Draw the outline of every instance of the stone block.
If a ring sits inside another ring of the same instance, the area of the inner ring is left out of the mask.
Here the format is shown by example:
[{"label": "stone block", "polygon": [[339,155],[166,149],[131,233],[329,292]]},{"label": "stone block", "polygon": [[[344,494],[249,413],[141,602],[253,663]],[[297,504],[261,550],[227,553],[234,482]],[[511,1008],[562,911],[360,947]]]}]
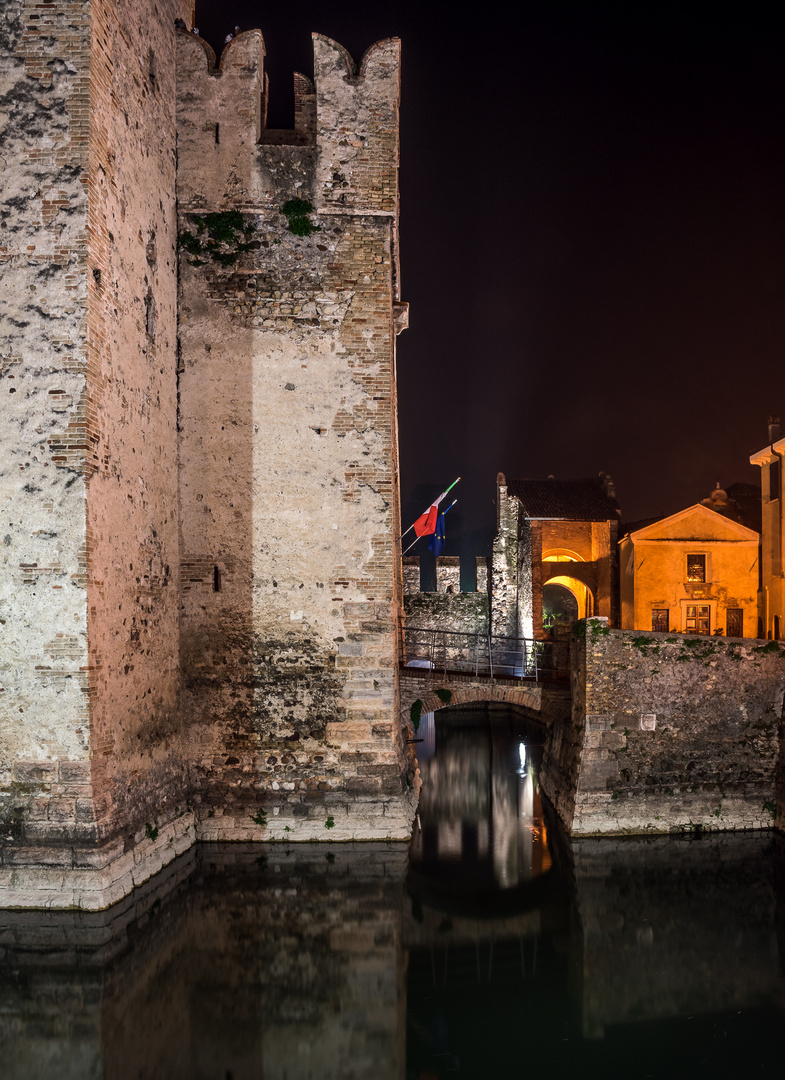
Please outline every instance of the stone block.
[{"label": "stone block", "polygon": [[14,779],[19,783],[45,783],[49,784],[57,782],[58,777],[58,762],[32,762],[16,761],[13,766]]},{"label": "stone block", "polygon": [[49,800],[48,817],[50,821],[58,823],[76,821],[76,800],[72,798],[53,798]]},{"label": "stone block", "polygon": [[343,642],[339,644],[338,649],[339,655],[345,657],[359,657],[364,655],[365,651],[365,646],[359,642],[349,641],[351,642]]},{"label": "stone block", "polygon": [[62,783],[83,785],[90,784],[91,780],[91,765],[90,761],[61,761],[59,764],[59,778]]}]

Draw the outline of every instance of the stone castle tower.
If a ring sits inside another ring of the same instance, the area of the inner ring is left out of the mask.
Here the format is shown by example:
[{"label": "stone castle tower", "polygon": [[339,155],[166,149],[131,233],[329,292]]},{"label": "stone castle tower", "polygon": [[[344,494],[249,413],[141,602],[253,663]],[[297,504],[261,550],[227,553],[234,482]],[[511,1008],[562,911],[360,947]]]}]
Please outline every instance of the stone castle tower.
[{"label": "stone castle tower", "polygon": [[219,65],[207,44],[173,23],[193,16],[189,0],[7,0],[0,12],[2,160],[0,256],[4,285],[0,353],[0,551],[0,905],[106,907],[198,839],[407,838],[413,811],[398,716],[396,627],[400,594],[395,339],[408,314],[398,295],[398,41],[373,45],[358,69],[340,45],[315,35],[315,82],[295,75],[295,130],[268,131],[261,32],[242,33],[225,48]]}]

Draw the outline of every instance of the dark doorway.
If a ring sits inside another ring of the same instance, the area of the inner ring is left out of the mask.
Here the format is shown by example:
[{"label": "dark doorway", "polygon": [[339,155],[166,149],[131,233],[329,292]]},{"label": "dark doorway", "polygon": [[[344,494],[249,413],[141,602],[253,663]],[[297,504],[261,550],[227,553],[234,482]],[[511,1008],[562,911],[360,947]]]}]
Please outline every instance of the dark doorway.
[{"label": "dark doorway", "polygon": [[543,586],[543,626],[546,631],[559,626],[570,625],[578,619],[579,615],[578,602],[574,594],[566,587],[559,584],[549,583]]}]

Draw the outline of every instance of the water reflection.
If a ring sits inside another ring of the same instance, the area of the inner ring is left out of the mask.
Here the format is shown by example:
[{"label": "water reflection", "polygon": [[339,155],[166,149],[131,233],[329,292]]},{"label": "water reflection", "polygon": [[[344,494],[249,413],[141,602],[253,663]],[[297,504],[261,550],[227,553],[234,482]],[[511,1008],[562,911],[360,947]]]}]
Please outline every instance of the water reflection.
[{"label": "water reflection", "polygon": [[537,778],[542,757],[543,734],[536,726],[505,709],[492,716],[487,709],[452,709],[429,715],[421,732],[424,753],[419,755],[423,782],[417,826],[412,844],[410,881],[421,878],[421,888],[451,892],[460,904],[479,894],[494,897],[501,890],[512,890],[550,870],[551,864]]},{"label": "water reflection", "polygon": [[736,1076],[741,1069],[773,1074],[780,1068],[779,1034],[785,1002],[780,943],[783,907],[783,842],[772,834],[717,834],[699,839],[638,838],[569,841],[551,820],[537,793],[541,751],[537,730],[509,714],[448,711],[435,715],[431,755],[422,767],[421,832],[415,837],[408,880],[409,904],[404,910],[403,939],[409,950],[407,1076],[430,1080],[452,1076],[521,1076],[534,1070],[558,1076],[580,1069],[581,1076],[623,1077]]},{"label": "water reflection", "polygon": [[399,1078],[402,1072],[405,992],[400,909],[407,854],[404,845],[304,845],[295,850],[234,845],[202,848],[189,865],[180,862],[167,880],[158,878],[155,891],[135,895],[132,902],[103,915],[0,913],[0,1058],[4,1080],[111,1078],[115,1080],[228,1080],[295,1080]]},{"label": "water reflection", "polygon": [[538,796],[539,747],[535,732],[513,716],[495,712],[435,725],[416,835],[409,870],[405,845],[205,846],[189,853],[108,914],[0,912],[0,1071],[5,1080],[194,1080],[436,1080],[451,1077],[520,1077],[535,1070],[553,1076],[647,1077],[780,1075],[783,1009],[782,956],[785,872],[781,838],[772,833],[720,834],[692,840],[663,838],[568,841],[550,820]]}]

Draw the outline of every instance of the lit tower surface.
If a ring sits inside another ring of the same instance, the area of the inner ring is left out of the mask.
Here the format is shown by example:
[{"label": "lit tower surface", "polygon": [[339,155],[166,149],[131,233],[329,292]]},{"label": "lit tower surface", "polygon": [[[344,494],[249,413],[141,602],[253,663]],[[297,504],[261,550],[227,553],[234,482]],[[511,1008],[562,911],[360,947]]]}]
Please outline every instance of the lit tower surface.
[{"label": "lit tower surface", "polygon": [[5,574],[0,582],[0,905],[101,908],[120,898],[199,838],[406,838],[413,813],[398,717],[396,627],[400,585],[393,540],[400,533],[394,345],[407,313],[397,298],[398,41],[382,42],[370,48],[358,70],[340,45],[315,37],[315,83],[296,75],[296,124],[292,132],[267,131],[262,33],[239,34],[217,63],[208,45],[173,22],[191,19],[190,2],[75,3],[67,7],[10,0],[0,10],[6,97],[2,247],[5,293],[0,348],[0,500]]}]

